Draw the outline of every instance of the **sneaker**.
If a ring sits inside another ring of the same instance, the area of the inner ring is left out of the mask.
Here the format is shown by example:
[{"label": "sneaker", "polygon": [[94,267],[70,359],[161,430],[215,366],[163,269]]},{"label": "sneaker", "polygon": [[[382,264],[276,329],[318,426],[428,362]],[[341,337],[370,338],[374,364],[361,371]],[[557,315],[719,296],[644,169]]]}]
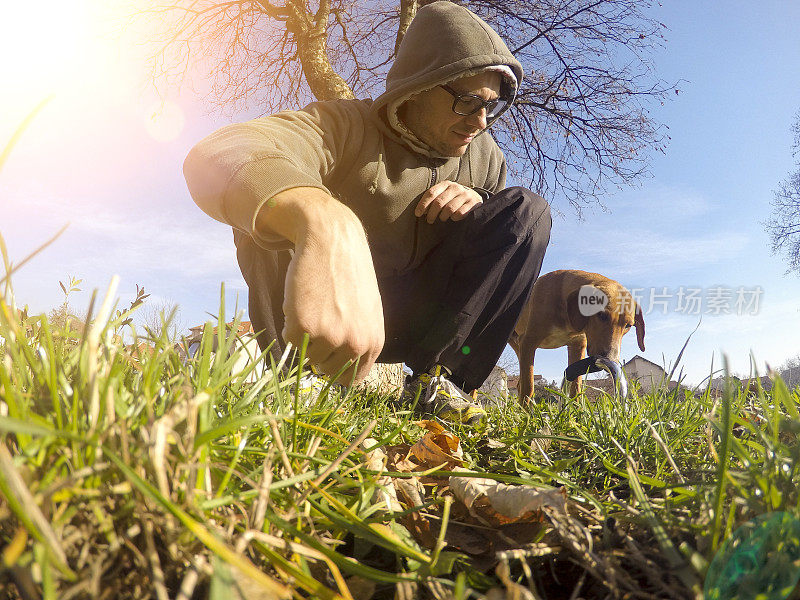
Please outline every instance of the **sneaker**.
[{"label": "sneaker", "polygon": [[425,414],[432,414],[445,421],[475,426],[486,420],[486,411],[462,390],[447,378],[452,374],[445,366],[437,365],[429,371],[411,376],[407,376],[401,399],[407,405],[412,405],[417,398],[416,411]]}]

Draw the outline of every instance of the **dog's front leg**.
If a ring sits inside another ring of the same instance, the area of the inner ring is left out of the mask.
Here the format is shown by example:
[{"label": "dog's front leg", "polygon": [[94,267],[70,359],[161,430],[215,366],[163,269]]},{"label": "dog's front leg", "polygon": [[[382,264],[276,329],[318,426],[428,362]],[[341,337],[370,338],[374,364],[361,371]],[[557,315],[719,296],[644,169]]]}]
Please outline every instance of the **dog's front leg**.
[{"label": "dog's front leg", "polygon": [[[586,357],[586,353],[587,343],[584,335],[581,340],[576,342],[571,342],[568,346],[568,364],[570,365]],[[575,381],[571,382],[569,388],[570,397],[576,397],[581,392],[583,376],[578,376]]]},{"label": "dog's front leg", "polygon": [[518,395],[520,404],[524,405],[533,400],[534,392],[534,367],[535,351],[537,347],[537,342],[523,338],[518,344],[512,345],[516,352],[519,360],[520,372],[518,387]]}]

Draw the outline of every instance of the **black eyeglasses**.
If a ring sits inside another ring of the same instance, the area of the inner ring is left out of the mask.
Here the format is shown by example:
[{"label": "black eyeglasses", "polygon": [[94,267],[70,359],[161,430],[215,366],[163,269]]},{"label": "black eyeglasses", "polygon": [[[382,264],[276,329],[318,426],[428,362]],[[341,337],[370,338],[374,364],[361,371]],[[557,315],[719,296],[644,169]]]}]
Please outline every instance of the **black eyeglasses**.
[{"label": "black eyeglasses", "polygon": [[483,100],[479,95],[464,93],[459,93],[447,85],[444,84],[439,86],[454,97],[454,101],[452,107],[452,111],[458,115],[467,116],[474,114],[484,108],[486,109],[486,117],[487,121],[495,118],[505,111],[509,104],[508,100],[500,97],[490,100]]}]

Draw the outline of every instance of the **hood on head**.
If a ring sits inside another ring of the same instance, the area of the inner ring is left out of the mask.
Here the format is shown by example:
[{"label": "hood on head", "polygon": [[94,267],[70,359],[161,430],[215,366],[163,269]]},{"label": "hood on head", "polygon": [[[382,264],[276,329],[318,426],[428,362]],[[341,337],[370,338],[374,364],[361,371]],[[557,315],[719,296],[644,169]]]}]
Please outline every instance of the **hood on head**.
[{"label": "hood on head", "polygon": [[372,108],[387,132],[423,154],[430,154],[431,150],[418,140],[397,121],[396,109],[411,96],[445,83],[489,69],[498,70],[503,76],[503,95],[514,95],[523,77],[522,67],[496,32],[472,12],[447,0],[440,0],[420,8],[407,30],[386,80],[386,91],[374,101]]}]

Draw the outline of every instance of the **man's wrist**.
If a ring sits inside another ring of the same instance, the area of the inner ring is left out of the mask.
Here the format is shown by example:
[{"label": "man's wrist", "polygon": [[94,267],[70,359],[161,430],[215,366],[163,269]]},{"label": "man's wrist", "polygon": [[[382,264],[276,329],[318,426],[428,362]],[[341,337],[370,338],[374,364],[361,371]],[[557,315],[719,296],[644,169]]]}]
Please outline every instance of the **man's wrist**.
[{"label": "man's wrist", "polygon": [[327,226],[345,222],[361,223],[350,209],[319,188],[292,188],[280,192],[263,204],[256,217],[255,224],[256,233],[268,236],[276,235],[286,239],[296,245],[300,242],[312,231],[317,231]]}]

